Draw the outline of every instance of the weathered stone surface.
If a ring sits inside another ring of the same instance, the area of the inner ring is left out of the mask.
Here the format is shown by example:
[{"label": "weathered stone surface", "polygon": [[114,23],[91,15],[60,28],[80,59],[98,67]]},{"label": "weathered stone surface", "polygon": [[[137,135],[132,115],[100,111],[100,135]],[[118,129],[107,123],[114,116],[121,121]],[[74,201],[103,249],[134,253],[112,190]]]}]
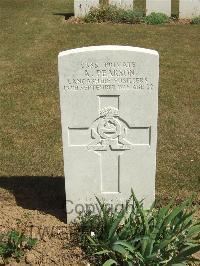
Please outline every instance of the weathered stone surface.
[{"label": "weathered stone surface", "polygon": [[158,12],[162,13],[167,14],[165,15],[171,16],[171,0],[146,0],[146,15],[150,15],[153,12],[160,13]]},{"label": "weathered stone surface", "polygon": [[199,16],[200,16],[200,0],[180,0],[179,5],[179,18],[183,19],[186,18],[193,18]]},{"label": "weathered stone surface", "polygon": [[95,196],[106,199],[115,206],[124,202],[129,196],[132,187],[139,199],[144,199],[145,206],[149,207],[154,200],[155,188],[156,154],[158,97],[159,56],[156,51],[140,48],[121,46],[98,46],[75,49],[59,53],[59,79],[63,146],[68,222],[77,216],[77,212],[89,209],[97,211]]},{"label": "weathered stone surface", "polygon": [[74,0],[74,11],[75,17],[84,17],[87,13],[88,15],[88,13],[92,7],[98,7],[99,5],[99,0]]}]

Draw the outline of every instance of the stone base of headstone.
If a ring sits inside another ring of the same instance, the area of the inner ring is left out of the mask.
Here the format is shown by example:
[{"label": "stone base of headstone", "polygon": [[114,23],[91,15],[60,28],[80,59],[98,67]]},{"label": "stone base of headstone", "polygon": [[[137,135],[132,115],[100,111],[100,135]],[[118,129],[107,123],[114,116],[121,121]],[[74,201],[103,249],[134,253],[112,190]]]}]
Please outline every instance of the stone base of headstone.
[{"label": "stone base of headstone", "polygon": [[180,0],[179,5],[179,18],[183,19],[186,18],[190,19],[195,17],[200,16],[200,0]]},{"label": "stone base of headstone", "polygon": [[90,9],[94,7],[98,7],[99,5],[99,0],[74,0],[74,11],[75,17],[83,17],[89,13]]},{"label": "stone base of headstone", "polygon": [[163,13],[167,15],[167,16],[171,16],[171,0],[146,0],[146,15],[150,15],[153,12],[159,13]]}]

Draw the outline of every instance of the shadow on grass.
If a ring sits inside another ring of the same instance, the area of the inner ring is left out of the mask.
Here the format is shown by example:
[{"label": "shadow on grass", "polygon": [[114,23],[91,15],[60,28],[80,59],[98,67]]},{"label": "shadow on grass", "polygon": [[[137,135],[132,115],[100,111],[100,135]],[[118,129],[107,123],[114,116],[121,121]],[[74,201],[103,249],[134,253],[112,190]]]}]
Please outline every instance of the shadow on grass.
[{"label": "shadow on grass", "polygon": [[37,176],[0,176],[0,187],[10,191],[14,196],[16,200],[17,205],[30,210],[37,210],[54,216],[60,220],[66,223],[65,196],[65,190],[64,177],[60,176],[61,177]]},{"label": "shadow on grass", "polygon": [[65,18],[65,20],[67,20],[71,17],[74,16],[74,13],[65,13],[62,12],[58,13],[53,13],[53,15],[62,16],[66,17]]}]

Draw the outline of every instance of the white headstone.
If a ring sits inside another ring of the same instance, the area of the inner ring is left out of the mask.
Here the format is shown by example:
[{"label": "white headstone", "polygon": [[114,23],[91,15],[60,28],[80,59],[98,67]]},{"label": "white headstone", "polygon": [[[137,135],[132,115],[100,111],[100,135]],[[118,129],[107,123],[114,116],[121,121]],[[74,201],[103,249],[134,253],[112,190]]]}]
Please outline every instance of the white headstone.
[{"label": "white headstone", "polygon": [[157,127],[158,97],[159,59],[157,51],[125,46],[96,46],[69,50],[60,53],[58,58],[59,68],[59,78],[61,113],[63,147],[64,153],[64,165],[68,222],[75,218],[79,212],[87,209],[89,203],[93,212],[97,210],[95,196],[105,199],[115,205],[124,203],[129,196],[132,187],[138,199],[144,199],[144,207],[149,207],[154,200],[155,189]]},{"label": "white headstone", "polygon": [[112,5],[116,5],[116,6],[127,10],[128,9],[133,9],[133,1],[135,0],[109,0],[109,4]]},{"label": "white headstone", "polygon": [[91,8],[94,7],[98,7],[99,5],[99,0],[74,0],[74,11],[75,17],[83,17],[87,14],[88,14]]},{"label": "white headstone", "polygon": [[200,0],[180,0],[179,5],[179,18],[183,19],[186,18],[193,18],[199,16],[200,16]]},{"label": "white headstone", "polygon": [[150,15],[153,12],[159,13],[163,13],[167,15],[167,16],[171,16],[171,0],[146,0],[146,15]]},{"label": "white headstone", "polygon": [[109,4],[111,5],[115,5],[119,7],[121,6],[121,0],[109,0]]}]

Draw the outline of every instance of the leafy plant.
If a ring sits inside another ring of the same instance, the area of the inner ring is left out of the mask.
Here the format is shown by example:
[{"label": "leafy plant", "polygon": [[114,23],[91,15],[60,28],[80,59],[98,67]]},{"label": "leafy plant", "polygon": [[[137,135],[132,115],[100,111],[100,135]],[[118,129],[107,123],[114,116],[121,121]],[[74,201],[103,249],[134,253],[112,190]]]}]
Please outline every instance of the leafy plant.
[{"label": "leafy plant", "polygon": [[152,12],[150,15],[146,16],[144,20],[146,24],[150,24],[155,25],[160,24],[164,24],[169,22],[169,18],[166,14],[160,13],[158,13]]},{"label": "leafy plant", "polygon": [[130,10],[124,10],[122,9],[119,15],[119,22],[121,23],[125,23],[134,24],[142,22],[143,18],[143,13],[138,11]]},{"label": "leafy plant", "polygon": [[37,239],[32,239],[34,238],[27,237],[22,233],[21,233],[14,230],[10,231],[6,234],[2,234],[0,238],[0,255],[4,260],[10,257],[14,257],[17,261],[24,255],[24,251],[27,249],[29,249],[29,250],[35,246],[37,242]]},{"label": "leafy plant", "polygon": [[123,23],[132,23],[132,24],[141,22],[142,20],[143,15],[141,12],[130,10],[126,10],[119,8],[115,6],[109,5],[100,5],[100,7],[96,8],[92,8],[89,13],[85,16],[85,22],[90,23],[97,22],[99,23],[104,22]]},{"label": "leafy plant", "polygon": [[193,18],[191,22],[191,24],[195,24],[200,25],[200,16]]},{"label": "leafy plant", "polygon": [[184,262],[195,260],[190,256],[200,250],[200,243],[199,239],[200,229],[200,222],[193,225],[193,218],[194,210],[191,210],[192,204],[192,200],[190,199],[182,203],[180,206],[174,207],[172,202],[160,209],[156,209],[154,205],[148,210],[144,210],[142,202],[138,202],[132,190],[131,196],[126,205],[122,210],[117,213],[110,210],[107,204],[97,199],[101,210],[100,214],[88,213],[80,217],[80,225],[79,229],[80,243],[89,255],[98,256],[98,263],[105,266],[114,265],[126,266],[137,265],[143,266],[174,265],[185,265]]}]

